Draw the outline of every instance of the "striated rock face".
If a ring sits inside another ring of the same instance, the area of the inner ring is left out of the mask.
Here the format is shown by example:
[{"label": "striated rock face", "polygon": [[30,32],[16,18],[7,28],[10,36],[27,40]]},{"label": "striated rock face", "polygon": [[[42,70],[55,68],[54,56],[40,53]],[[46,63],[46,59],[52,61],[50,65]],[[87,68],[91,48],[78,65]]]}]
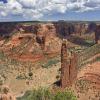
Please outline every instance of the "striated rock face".
[{"label": "striated rock face", "polygon": [[69,35],[74,34],[80,35],[83,34],[87,33],[89,29],[88,28],[88,24],[82,23],[71,23],[61,22],[57,22],[59,23],[54,23],[56,30],[56,32],[59,36],[64,38]]},{"label": "striated rock face", "polygon": [[75,31],[74,29],[74,34],[80,34],[78,35],[86,34],[88,29],[88,25],[87,24],[79,23],[77,24],[75,24],[74,27]]},{"label": "striated rock face", "polygon": [[[63,38],[67,38],[68,37],[72,34],[74,34],[79,35],[84,34],[88,32],[88,34],[91,28],[87,28],[89,27],[89,24],[83,23],[71,23],[73,22],[68,23],[63,21],[59,21],[57,22],[39,23],[6,23],[0,23],[0,46],[3,48],[0,48],[1,49],[4,51],[7,51],[7,54],[10,53],[8,54],[15,55],[11,53],[13,52],[17,55],[26,55],[24,54],[30,55],[28,54],[32,55],[32,57],[36,54],[40,54],[44,52],[51,55],[53,52],[53,54],[60,53],[61,47],[61,42]],[[97,36],[96,38],[98,38]]]},{"label": "striated rock face", "polygon": [[[36,40],[44,50],[49,52],[50,51],[58,50],[58,48],[60,45],[59,46],[60,42],[59,43],[58,38],[60,40],[56,35],[56,31],[55,26],[51,23],[47,24],[49,23],[45,24],[38,24],[35,30],[37,30],[33,33],[36,35]],[[54,46],[55,44],[55,48]]]},{"label": "striated rock face", "polygon": [[67,47],[65,40],[62,44],[61,51],[61,87],[64,88],[71,86],[75,81],[75,80],[77,76],[77,61],[78,59],[76,54],[74,53],[73,52],[70,58],[68,54]]},{"label": "striated rock face", "polygon": [[69,35],[72,34],[77,34],[79,35],[84,34],[88,32],[88,33],[92,31],[94,31],[95,27],[95,24],[91,23],[92,24],[84,23],[73,23],[69,22],[71,23],[64,22],[60,21],[62,22],[56,22],[40,23],[33,23],[29,24],[21,23],[0,23],[0,35],[3,36],[1,35],[6,36],[6,35],[8,36],[13,33],[18,32],[22,33],[23,34],[31,33],[36,35],[38,37],[46,37],[48,40],[48,36],[50,39],[51,35],[52,37],[55,36],[60,38],[64,38]]},{"label": "striated rock face", "polygon": [[84,23],[78,22],[71,22],[57,21],[59,22],[55,22],[41,23],[34,23],[34,22],[29,24],[25,23],[0,23],[0,34],[9,34],[13,32],[20,31],[22,31],[24,33],[34,33],[41,34],[39,33],[47,34],[48,31],[50,33],[48,34],[53,34],[55,33],[57,35],[64,36],[72,34],[83,34],[89,32],[94,31],[96,27],[96,23],[88,23],[82,22]]},{"label": "striated rock face", "polygon": [[63,37],[67,35],[74,34],[81,34],[81,33],[83,34],[87,32],[88,30],[90,31],[95,29],[92,28],[94,28],[92,24],[80,23],[75,23],[59,22],[50,22],[46,23],[36,23],[28,24],[22,23],[24,24],[20,23],[0,23],[0,32],[1,36],[3,34],[9,34],[13,32],[20,31],[22,33],[34,33],[38,35],[44,35],[48,33],[51,34],[56,34],[58,36],[63,36]]},{"label": "striated rock face", "polygon": [[[1,37],[0,46],[1,46],[0,50],[1,49],[5,52],[6,52],[7,55],[16,59],[22,59],[20,60],[30,59],[28,60],[32,59],[34,60],[37,59],[43,59],[44,55],[43,50],[46,54],[50,54],[48,55],[52,56],[58,53],[59,53],[61,44],[61,40],[60,38],[56,36],[56,31],[53,24],[52,23],[46,24],[38,23],[40,24],[28,25],[16,25],[16,30],[15,34],[11,34],[11,36],[7,39]],[[4,39],[5,41],[2,40]],[[8,35],[10,35],[9,33]],[[6,41],[8,42],[5,42]]]},{"label": "striated rock face", "polygon": [[44,36],[42,37],[37,36],[36,39],[37,43],[39,43],[43,51],[45,48],[45,37]]}]

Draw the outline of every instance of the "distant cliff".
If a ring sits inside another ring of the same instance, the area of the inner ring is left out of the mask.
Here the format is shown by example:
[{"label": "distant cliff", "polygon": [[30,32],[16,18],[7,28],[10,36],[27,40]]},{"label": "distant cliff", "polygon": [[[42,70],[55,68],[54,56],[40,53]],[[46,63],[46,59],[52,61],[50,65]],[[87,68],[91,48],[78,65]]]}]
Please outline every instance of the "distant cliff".
[{"label": "distant cliff", "polygon": [[32,33],[37,34],[39,33],[40,35],[40,32],[44,34],[46,33],[47,35],[47,32],[55,34],[54,33],[57,35],[64,36],[72,34],[84,34],[90,31],[94,31],[95,27],[96,27],[96,23],[82,23],[78,22],[74,23],[76,22],[72,23],[72,22],[69,23],[61,21],[62,22],[56,22],[40,23],[19,23],[21,22],[17,23],[12,22],[5,23],[1,22],[3,23],[0,23],[0,35],[6,34],[10,34],[10,33],[23,30],[25,34],[25,32],[27,33]]},{"label": "distant cliff", "polygon": [[36,59],[40,58],[44,56],[44,53],[49,54],[51,56],[57,53],[60,53],[61,46],[61,42],[63,38],[67,38],[68,37],[72,34],[78,35],[80,36],[84,34],[87,34],[93,32],[97,29],[96,26],[98,26],[94,23],[89,23],[73,22],[68,23],[68,22],[61,21],[59,22],[51,22],[41,23],[42,22],[35,23],[0,23],[0,49],[2,49],[7,54],[16,58],[16,57],[21,59],[22,56],[22,59],[33,59],[36,55]]}]

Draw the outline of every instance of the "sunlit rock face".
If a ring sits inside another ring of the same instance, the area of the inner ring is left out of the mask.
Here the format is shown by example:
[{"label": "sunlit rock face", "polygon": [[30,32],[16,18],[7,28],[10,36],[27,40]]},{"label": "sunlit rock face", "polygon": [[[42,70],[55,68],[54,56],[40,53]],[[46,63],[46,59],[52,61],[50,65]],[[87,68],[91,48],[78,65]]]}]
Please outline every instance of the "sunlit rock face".
[{"label": "sunlit rock face", "polygon": [[[58,22],[54,22],[38,23],[27,23],[29,24],[25,23],[0,23],[0,33],[1,37],[8,38],[9,39],[11,35],[15,43],[17,40],[18,44],[20,40],[21,42],[21,38],[28,37],[34,38],[34,41],[39,44],[42,49],[49,52],[56,51],[60,51],[61,44],[61,40],[64,38],[66,38],[72,34],[81,35],[91,31],[89,27],[88,28],[88,24],[84,23],[74,22],[76,23],[71,22],[59,21]],[[89,26],[93,26],[94,25],[89,25]],[[16,35],[14,34],[12,33],[16,33]],[[3,38],[0,38],[0,40],[1,39]]]},{"label": "sunlit rock face", "polygon": [[[20,55],[26,54],[29,55],[29,53],[32,53],[32,55],[36,54],[40,54],[44,52],[43,51],[49,54],[54,53],[60,53],[62,40],[63,39],[69,38],[72,34],[78,35],[82,36],[81,35],[88,33],[91,33],[91,31],[93,27],[89,27],[92,26],[88,23],[78,22],[71,22],[60,21],[56,22],[42,22],[20,23],[0,23],[0,46],[2,46],[2,48],[0,48],[8,52],[8,50],[11,54],[13,50],[15,54],[15,52],[14,50],[18,51],[18,49],[21,53]],[[6,39],[6,44],[5,42]],[[23,49],[24,47],[24,51]]]},{"label": "sunlit rock face", "polygon": [[83,34],[87,33],[88,27],[88,25],[79,23],[77,24],[75,24],[74,27],[74,34],[82,35]]}]

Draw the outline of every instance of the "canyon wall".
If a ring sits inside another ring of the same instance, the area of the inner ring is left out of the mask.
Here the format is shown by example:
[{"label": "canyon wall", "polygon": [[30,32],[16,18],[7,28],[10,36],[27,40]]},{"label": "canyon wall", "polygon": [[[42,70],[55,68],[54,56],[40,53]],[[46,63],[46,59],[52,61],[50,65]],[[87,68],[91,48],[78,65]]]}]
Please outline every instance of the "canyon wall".
[{"label": "canyon wall", "polygon": [[62,37],[62,36],[65,37],[66,35],[75,34],[80,34],[78,35],[84,34],[88,32],[94,31],[95,29],[96,24],[94,23],[86,23],[82,22],[84,23],[76,22],[77,23],[73,22],[70,22],[70,23],[62,21],[60,22],[59,20],[58,22],[54,22],[40,23],[29,23],[31,24],[27,23],[29,24],[25,23],[19,23],[21,22],[17,23],[12,23],[14,22],[10,23],[0,23],[0,35],[3,34],[9,34],[13,32],[19,31],[23,31],[25,33],[31,33],[44,35],[48,33],[51,34],[55,34]]},{"label": "canyon wall", "polygon": [[98,36],[99,32],[98,33],[99,27],[98,29],[94,27],[95,25],[96,24],[77,22],[69,22],[59,21],[57,22],[48,22],[42,23],[44,22],[38,23],[12,23],[14,22],[8,23],[0,23],[0,46],[2,50],[8,52],[6,53],[12,55],[16,54],[15,56],[19,54],[19,56],[27,55],[31,54],[33,58],[37,53],[38,55],[40,54],[44,55],[44,53],[51,55],[53,55],[57,53],[60,53],[61,47],[62,39],[69,37],[72,34],[79,35],[91,33],[93,31],[95,31],[95,37],[96,41],[98,40]]},{"label": "canyon wall", "polygon": [[100,43],[100,25],[98,25],[95,30],[95,43]]}]

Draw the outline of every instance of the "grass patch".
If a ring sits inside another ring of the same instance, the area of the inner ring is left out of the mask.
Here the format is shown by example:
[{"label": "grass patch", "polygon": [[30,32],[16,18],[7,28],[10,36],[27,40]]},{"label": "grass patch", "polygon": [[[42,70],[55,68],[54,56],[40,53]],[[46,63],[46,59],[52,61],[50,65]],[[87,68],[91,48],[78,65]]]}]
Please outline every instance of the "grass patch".
[{"label": "grass patch", "polygon": [[49,68],[53,65],[57,64],[59,61],[60,60],[54,59],[50,59],[47,63],[43,64],[42,65],[43,68]]}]

